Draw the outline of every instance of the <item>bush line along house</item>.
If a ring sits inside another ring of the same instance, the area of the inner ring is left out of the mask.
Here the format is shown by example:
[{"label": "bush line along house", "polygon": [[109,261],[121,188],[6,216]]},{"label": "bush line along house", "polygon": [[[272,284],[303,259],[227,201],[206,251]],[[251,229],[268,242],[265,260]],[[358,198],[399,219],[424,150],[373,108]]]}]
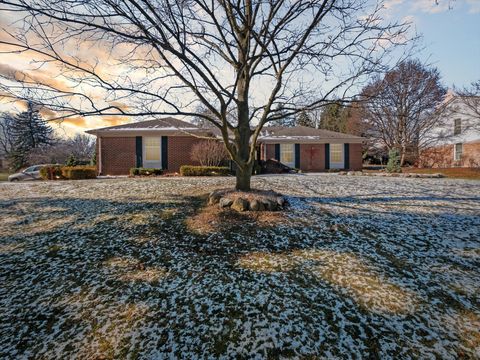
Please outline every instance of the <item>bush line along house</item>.
[{"label": "bush line along house", "polygon": [[[200,165],[191,159],[192,148],[197,142],[204,141],[206,137],[219,138],[218,133],[215,129],[209,129],[201,128],[187,122],[172,118],[165,118],[91,130],[86,132],[97,137],[97,170],[100,175],[126,175],[132,167],[162,168],[168,173],[178,172],[181,165]],[[299,169],[306,172],[315,172],[326,171],[330,169],[341,169],[362,170],[362,144],[363,138],[346,134],[300,126],[292,127],[275,127],[264,127],[258,142],[257,158],[261,160],[275,159],[290,167]]]}]

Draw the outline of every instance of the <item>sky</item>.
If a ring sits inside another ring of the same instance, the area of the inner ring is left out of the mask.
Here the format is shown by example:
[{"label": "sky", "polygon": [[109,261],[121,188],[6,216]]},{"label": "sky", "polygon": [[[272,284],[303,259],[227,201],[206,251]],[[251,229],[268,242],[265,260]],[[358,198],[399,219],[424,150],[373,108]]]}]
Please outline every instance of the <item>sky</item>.
[{"label": "sky", "polygon": [[391,0],[386,2],[391,16],[410,20],[418,33],[422,35],[422,49],[418,57],[439,69],[445,84],[450,88],[454,85],[458,87],[468,86],[471,82],[480,79],[480,0],[473,0],[439,1],[439,5],[432,5],[433,0]]},{"label": "sky", "polygon": [[[392,21],[398,20],[411,22],[413,31],[422,36],[420,46],[415,56],[427,63],[438,68],[445,86],[449,88],[468,86],[471,82],[480,79],[480,0],[438,0],[437,6],[434,0],[385,0],[384,19]],[[41,81],[47,81],[61,87],[66,85],[51,76],[51,68],[47,66],[35,71],[30,58],[24,54],[8,54],[2,53],[2,45],[0,45],[0,75],[7,75],[11,77],[18,77],[20,72],[30,69],[30,76]],[[60,127],[56,126],[62,135],[69,136],[93,128],[120,124],[133,120],[125,117],[110,116],[101,119],[95,118],[82,118],[78,117],[63,121]],[[108,56],[102,52],[98,47],[85,49],[84,52],[94,54],[101,61],[108,61]],[[20,111],[24,105],[17,103],[2,104],[0,98],[0,110]],[[1,28],[8,29],[9,15],[0,11],[0,39],[2,35]],[[119,107],[128,107],[127,100]],[[44,109],[44,114],[49,116],[48,109]]]}]

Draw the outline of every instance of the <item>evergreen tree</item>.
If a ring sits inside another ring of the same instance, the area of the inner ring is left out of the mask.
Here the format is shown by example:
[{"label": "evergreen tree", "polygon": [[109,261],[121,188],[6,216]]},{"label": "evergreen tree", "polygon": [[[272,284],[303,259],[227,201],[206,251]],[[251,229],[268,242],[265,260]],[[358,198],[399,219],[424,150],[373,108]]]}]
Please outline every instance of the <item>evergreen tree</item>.
[{"label": "evergreen tree", "polygon": [[52,143],[53,139],[53,129],[44,121],[39,113],[38,108],[31,102],[29,102],[27,110],[14,116],[14,119],[11,125],[11,131],[13,139],[13,145],[9,156],[11,163],[11,167],[16,170],[26,165],[27,165],[27,158],[32,149],[34,149],[42,145],[48,145]]},{"label": "evergreen tree", "polygon": [[326,106],[321,115],[320,120],[320,128],[332,131],[340,132],[345,133],[346,129],[347,120],[349,116],[348,108],[344,106],[340,103],[333,103]]},{"label": "evergreen tree", "polygon": [[307,112],[307,111],[304,110],[300,112],[297,118],[296,125],[308,127],[315,128],[315,123],[312,118],[311,118]]},{"label": "evergreen tree", "polygon": [[389,157],[388,162],[386,168],[387,172],[393,173],[397,173],[401,172],[400,158],[399,151],[396,149],[391,149],[389,152]]}]

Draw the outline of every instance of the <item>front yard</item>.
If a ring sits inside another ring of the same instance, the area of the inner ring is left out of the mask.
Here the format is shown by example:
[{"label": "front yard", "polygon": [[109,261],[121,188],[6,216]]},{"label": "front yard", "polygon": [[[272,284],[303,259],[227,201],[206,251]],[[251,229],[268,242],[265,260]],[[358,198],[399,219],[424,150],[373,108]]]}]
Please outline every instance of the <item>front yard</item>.
[{"label": "front yard", "polygon": [[309,358],[480,358],[480,182],[459,180],[292,175],[257,177],[253,180],[256,187],[284,192],[290,204],[288,212],[257,215],[219,213],[203,208],[205,194],[214,189],[233,185],[233,178],[182,178],[130,179],[0,184],[0,358],[240,358],[304,357]]}]

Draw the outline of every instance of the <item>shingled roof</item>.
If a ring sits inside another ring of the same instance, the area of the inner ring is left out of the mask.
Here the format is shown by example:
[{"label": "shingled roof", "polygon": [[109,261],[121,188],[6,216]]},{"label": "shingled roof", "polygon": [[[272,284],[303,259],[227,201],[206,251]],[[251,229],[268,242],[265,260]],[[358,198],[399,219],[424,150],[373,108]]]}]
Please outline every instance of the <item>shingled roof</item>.
[{"label": "shingled roof", "polygon": [[200,130],[199,126],[171,117],[156,119],[130,123],[126,124],[95,129],[86,132],[90,133],[94,133],[108,131],[127,131],[150,130]]},{"label": "shingled roof", "polygon": [[[139,132],[146,133],[162,132],[175,135],[184,133],[191,134],[204,134],[208,136],[213,136],[222,137],[218,128],[201,128],[193,124],[177,119],[170,117],[165,118],[136,122],[86,131],[90,134],[110,136],[126,135],[130,136]],[[272,126],[263,128],[258,140],[260,142],[270,143],[277,142],[301,142],[305,143],[309,142],[316,143],[337,142],[351,142],[358,143],[363,141],[362,137],[325,130],[301,126],[290,127]]]}]

